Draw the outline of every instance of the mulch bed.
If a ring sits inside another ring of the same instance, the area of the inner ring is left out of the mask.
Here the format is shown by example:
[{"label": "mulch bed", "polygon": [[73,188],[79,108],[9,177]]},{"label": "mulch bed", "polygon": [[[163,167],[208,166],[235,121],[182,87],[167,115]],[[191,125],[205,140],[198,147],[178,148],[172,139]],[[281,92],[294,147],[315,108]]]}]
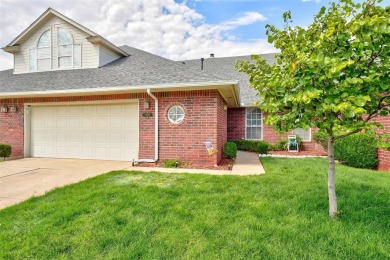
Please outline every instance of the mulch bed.
[{"label": "mulch bed", "polygon": [[[195,164],[188,162],[184,162],[177,168],[192,169],[201,169],[220,170],[231,170],[231,168],[234,164],[234,160],[226,158],[222,158],[218,166],[209,166],[197,164]],[[135,166],[142,167],[158,167],[165,168],[164,161],[159,161],[155,163],[146,163],[144,162],[136,164]]]}]

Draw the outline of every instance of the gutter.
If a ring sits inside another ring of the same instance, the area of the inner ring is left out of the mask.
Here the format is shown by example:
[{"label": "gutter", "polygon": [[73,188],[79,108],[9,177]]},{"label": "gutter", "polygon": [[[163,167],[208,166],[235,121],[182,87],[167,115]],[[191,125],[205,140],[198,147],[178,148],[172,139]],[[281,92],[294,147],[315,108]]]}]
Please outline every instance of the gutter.
[{"label": "gutter", "polygon": [[159,149],[158,144],[159,138],[158,129],[158,115],[159,117],[158,110],[158,99],[151,93],[151,89],[149,87],[147,90],[147,94],[152,98],[154,99],[155,103],[155,155],[154,159],[141,159],[136,162],[157,162],[158,160],[158,151]]},{"label": "gutter", "polygon": [[229,85],[238,84],[238,81],[216,81],[214,82],[199,82],[187,83],[165,84],[160,84],[152,85],[152,87],[143,85],[129,86],[110,87],[92,88],[76,89],[56,90],[37,91],[15,92],[4,92],[0,93],[0,98],[11,98],[31,96],[40,96],[63,95],[75,95],[95,93],[99,93],[120,92],[130,91],[135,92],[149,89],[150,88],[157,90],[177,89],[189,87],[197,87],[195,88],[204,87],[209,87],[225,85]]}]

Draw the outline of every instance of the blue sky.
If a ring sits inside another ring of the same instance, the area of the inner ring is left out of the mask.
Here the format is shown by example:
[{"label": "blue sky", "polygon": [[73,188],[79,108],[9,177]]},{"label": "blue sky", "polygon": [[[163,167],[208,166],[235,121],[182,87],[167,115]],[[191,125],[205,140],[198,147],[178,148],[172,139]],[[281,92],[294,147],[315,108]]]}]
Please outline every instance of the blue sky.
[{"label": "blue sky", "polygon": [[[291,10],[295,25],[306,27],[312,22],[314,16],[323,5],[328,6],[329,0],[221,0],[78,0],[0,0],[0,47],[4,47],[27,27],[49,7],[53,8],[72,19],[99,34],[119,46],[128,45],[175,60],[195,59],[202,57],[208,57],[211,52],[218,57],[278,52],[268,41],[265,32],[265,24],[271,24],[279,27],[283,27],[282,14],[286,11]],[[0,70],[12,68],[13,64],[13,58],[11,54],[0,51]],[[384,0],[382,6],[390,5],[390,0]]]},{"label": "blue sky", "polygon": [[312,22],[314,16],[325,3],[324,1],[318,2],[313,1],[309,2],[296,1],[292,0],[288,1],[278,0],[245,0],[241,1],[235,0],[206,0],[204,1],[189,1],[188,4],[206,17],[207,22],[212,23],[219,23],[246,12],[257,12],[266,16],[267,20],[264,22],[259,22],[235,29],[232,33],[233,33],[242,40],[248,40],[260,37],[265,37],[265,24],[271,24],[279,27],[283,27],[282,15],[284,12],[290,10],[293,14],[294,24],[302,26],[306,26]]}]

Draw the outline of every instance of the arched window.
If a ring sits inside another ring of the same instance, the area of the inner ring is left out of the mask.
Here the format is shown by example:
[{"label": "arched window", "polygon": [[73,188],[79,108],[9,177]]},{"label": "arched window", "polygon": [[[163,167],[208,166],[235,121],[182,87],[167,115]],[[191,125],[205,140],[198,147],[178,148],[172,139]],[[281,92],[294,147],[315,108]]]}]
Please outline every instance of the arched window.
[{"label": "arched window", "polygon": [[80,67],[81,65],[81,45],[79,44],[74,44],[74,40],[72,34],[67,30],[62,28],[58,28],[57,34],[58,56],[58,67],[61,68],[65,68]]},{"label": "arched window", "polygon": [[42,34],[38,40],[36,49],[31,49],[30,51],[30,55],[29,66],[31,71],[40,70],[50,70],[51,68],[51,31],[50,29],[46,31],[42,33]]}]

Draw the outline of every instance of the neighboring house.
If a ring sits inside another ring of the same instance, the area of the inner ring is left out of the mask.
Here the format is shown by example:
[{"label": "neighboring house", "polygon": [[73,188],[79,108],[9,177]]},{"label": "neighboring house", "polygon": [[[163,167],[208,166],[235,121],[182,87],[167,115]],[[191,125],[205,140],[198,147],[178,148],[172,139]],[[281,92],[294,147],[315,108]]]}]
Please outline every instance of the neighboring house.
[{"label": "neighboring house", "polygon": [[[224,143],[228,140],[239,138],[277,142],[282,136],[263,123],[263,113],[254,106],[258,98],[254,89],[250,88],[247,76],[234,70],[235,60],[251,59],[249,56],[218,58],[211,57],[203,60],[174,61],[127,46],[118,47],[97,34],[50,8],[2,50],[14,53],[14,70],[0,71],[0,143],[12,144],[13,149],[12,158],[33,157],[42,157],[144,161],[152,162],[157,160],[178,159],[196,164],[215,165],[221,160]],[[322,149],[312,139],[311,130],[296,129],[291,132],[302,137],[304,141],[303,148],[307,150]],[[203,142],[211,142],[219,152],[209,155]],[[262,54],[270,63],[274,62],[274,54]],[[390,169],[389,157],[381,165]]]}]

